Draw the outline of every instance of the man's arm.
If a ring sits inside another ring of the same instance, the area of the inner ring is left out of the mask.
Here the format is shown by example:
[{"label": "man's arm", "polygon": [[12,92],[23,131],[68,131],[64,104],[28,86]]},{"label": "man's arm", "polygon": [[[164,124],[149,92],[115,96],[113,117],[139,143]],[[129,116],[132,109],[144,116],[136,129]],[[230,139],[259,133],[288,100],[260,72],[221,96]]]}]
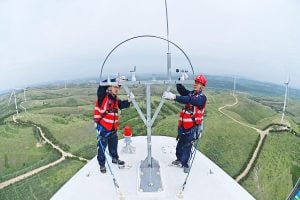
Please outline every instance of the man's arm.
[{"label": "man's arm", "polygon": [[[107,86],[103,86],[99,85],[97,92],[98,104],[101,105],[101,101],[102,102],[104,98],[107,93],[107,88],[110,86],[105,85]],[[115,79],[111,79],[112,82],[115,82]],[[107,80],[102,81],[105,82],[107,82]]]},{"label": "man's arm", "polygon": [[118,105],[119,109],[129,108],[128,107],[130,106],[130,102],[127,100],[119,100],[118,98]]},{"label": "man's arm", "polygon": [[198,107],[201,108],[205,105],[206,101],[206,96],[203,94],[202,94],[197,97],[193,96],[176,96],[175,101],[180,102],[178,103],[186,104],[188,103]]},{"label": "man's arm", "polygon": [[183,96],[186,96],[191,92],[185,88],[182,84],[176,84],[176,87],[179,94]]},{"label": "man's arm", "polygon": [[108,87],[109,86],[103,86],[99,85],[97,92],[98,104],[101,105],[101,101],[102,102],[104,98],[107,93],[106,91]]}]

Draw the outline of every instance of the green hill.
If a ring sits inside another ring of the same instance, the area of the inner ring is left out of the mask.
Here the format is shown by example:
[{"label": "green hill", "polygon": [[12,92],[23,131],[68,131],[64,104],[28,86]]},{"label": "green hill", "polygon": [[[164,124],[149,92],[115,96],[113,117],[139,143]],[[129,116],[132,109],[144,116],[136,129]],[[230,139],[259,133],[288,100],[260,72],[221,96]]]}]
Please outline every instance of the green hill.
[{"label": "green hill", "polygon": [[260,199],[266,199],[279,200],[286,199],[293,186],[296,182],[300,175],[300,138],[296,138],[292,135],[288,133],[277,133],[268,135],[263,148],[254,168],[251,172],[249,176],[242,184],[255,198]]},{"label": "green hill", "polygon": [[[0,181],[37,167],[58,158],[58,154],[46,145],[38,148],[36,144],[39,138],[31,123],[40,125],[48,138],[65,150],[77,155],[90,159],[96,155],[96,145],[95,132],[93,126],[93,109],[96,96],[97,84],[75,84],[66,89],[62,89],[55,86],[48,86],[44,88],[30,88],[27,93],[27,102],[21,103],[28,111],[20,110],[20,121],[26,124],[23,126],[19,126],[12,122],[12,115],[15,111],[14,104],[7,105],[9,96],[4,97],[0,101],[1,118],[0,129],[0,163]],[[257,144],[259,136],[255,130],[238,123],[218,111],[219,107],[234,103],[236,99],[230,94],[232,88],[231,79],[217,77],[210,80],[210,85],[205,91],[208,101],[205,112],[204,133],[201,142],[200,150],[208,157],[234,178],[245,168]],[[258,199],[271,199],[273,192],[282,199],[287,196],[292,187],[295,177],[299,176],[299,138],[289,133],[270,133],[267,139],[251,173],[241,184]],[[244,89],[243,93],[239,90],[237,97],[239,101],[237,105],[223,109],[226,114],[250,126],[262,129],[272,123],[278,123],[281,114],[280,105],[283,98],[269,93],[263,94],[264,90],[269,91],[271,86],[266,85],[265,89],[260,88],[262,83],[250,83]],[[13,199],[10,197],[22,197],[28,189],[36,185],[41,181],[45,184],[38,187],[42,192],[46,190],[48,199],[57,189],[83,165],[74,161],[69,161],[36,175],[21,182],[0,190],[0,199]],[[178,114],[183,105],[168,100],[163,106],[154,124],[152,131],[154,135],[165,135],[176,138]],[[146,128],[135,109],[131,107],[120,112],[120,120],[119,137],[122,138],[122,131],[125,125],[131,125],[134,135],[146,135]],[[292,129],[299,133],[300,127],[300,102],[296,97],[290,99],[287,108],[286,118]],[[153,95],[151,106],[152,116],[160,101],[161,95],[167,86],[152,86],[151,90]],[[143,87],[135,87],[133,89],[142,111],[146,111],[145,98],[145,91]],[[67,175],[60,178],[50,179],[52,175],[57,176],[53,169],[60,169],[61,165],[69,169]],[[22,93],[17,93],[19,105],[23,100]],[[40,192],[33,192],[37,198],[45,198]],[[120,98],[126,98],[125,93],[122,89]],[[275,178],[282,171],[284,178]],[[16,195],[15,189],[20,189],[20,194]],[[237,89],[244,83],[239,81]],[[43,163],[39,161],[41,157],[45,159]],[[51,185],[48,190],[46,185]],[[176,92],[175,87],[171,90]]]}]

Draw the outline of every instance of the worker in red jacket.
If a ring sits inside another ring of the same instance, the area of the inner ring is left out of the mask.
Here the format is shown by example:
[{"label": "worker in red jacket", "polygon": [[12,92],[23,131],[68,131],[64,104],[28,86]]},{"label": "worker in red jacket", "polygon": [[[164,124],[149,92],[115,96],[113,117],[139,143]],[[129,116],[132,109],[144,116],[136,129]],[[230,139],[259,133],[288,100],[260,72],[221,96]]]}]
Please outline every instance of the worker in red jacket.
[{"label": "worker in red jacket", "polygon": [[[194,141],[199,138],[200,134],[201,124],[203,119],[206,102],[206,97],[201,90],[206,86],[206,78],[200,74],[194,80],[193,92],[188,90],[181,84],[176,85],[179,96],[176,95],[171,92],[164,92],[163,98],[170,100],[174,100],[185,105],[182,110],[179,114],[178,131],[177,139],[178,141],[176,148],[176,155],[177,159],[171,163],[174,165],[182,166],[184,168],[184,172],[188,174],[190,167],[188,163],[189,159],[190,159],[192,146]],[[180,80],[184,79],[181,76]]]},{"label": "worker in red jacket", "polygon": [[[110,154],[112,158],[112,163],[120,165],[125,165],[125,162],[119,159],[118,153],[117,148],[118,150],[118,137],[117,133],[119,122],[118,108],[119,109],[129,108],[130,104],[129,100],[120,100],[117,96],[119,92],[121,86],[116,83],[123,79],[117,78],[117,79],[111,79],[112,85],[107,86],[103,86],[99,85],[97,93],[98,98],[95,104],[94,113],[94,118],[96,129],[97,129],[98,149],[97,159],[100,166],[101,173],[106,173],[105,160],[106,162],[105,154],[105,150],[108,145],[109,154]],[[131,98],[135,98],[132,95]]]}]

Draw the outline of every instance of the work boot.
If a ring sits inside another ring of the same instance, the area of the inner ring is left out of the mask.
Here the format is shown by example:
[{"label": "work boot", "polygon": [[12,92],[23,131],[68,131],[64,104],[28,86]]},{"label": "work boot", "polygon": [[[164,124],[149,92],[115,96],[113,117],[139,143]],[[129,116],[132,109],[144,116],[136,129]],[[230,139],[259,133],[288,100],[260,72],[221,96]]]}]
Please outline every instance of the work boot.
[{"label": "work boot", "polygon": [[116,158],[113,158],[112,161],[112,163],[120,165],[125,165],[125,162]]},{"label": "work boot", "polygon": [[184,173],[189,173],[190,169],[190,167],[186,166],[185,166],[183,170],[184,170]]},{"label": "work boot", "polygon": [[106,167],[104,166],[100,166],[100,172],[102,173],[106,173]]},{"label": "work boot", "polygon": [[172,160],[172,165],[179,166],[181,166],[181,161],[177,160],[173,161]]}]

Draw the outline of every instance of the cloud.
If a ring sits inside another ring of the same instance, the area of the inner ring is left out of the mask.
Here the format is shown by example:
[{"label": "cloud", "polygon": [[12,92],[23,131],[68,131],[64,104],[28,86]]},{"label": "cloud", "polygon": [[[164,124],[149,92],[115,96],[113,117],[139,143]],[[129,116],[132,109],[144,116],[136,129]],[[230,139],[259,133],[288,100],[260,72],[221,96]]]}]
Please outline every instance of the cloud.
[{"label": "cloud", "polygon": [[[83,72],[87,76],[97,74],[100,66],[108,52],[121,41],[137,35],[148,34],[166,37],[166,27],[164,1],[159,0],[149,1],[132,0],[128,1],[118,0],[114,1],[104,0],[98,1],[94,0],[84,1],[80,0],[70,1],[45,1],[31,0],[19,1],[0,1],[0,59],[1,89],[10,87],[8,83],[18,81],[22,84],[28,84],[46,79],[50,81],[65,77],[74,78],[80,77]],[[206,1],[192,0],[190,1],[168,1],[170,39],[184,49],[195,66],[195,71],[219,75],[234,74],[264,81],[280,83],[284,81],[286,76],[291,75],[291,86],[300,88],[299,56],[300,48],[300,26],[299,1],[291,0],[283,1],[279,0],[225,1],[218,0]],[[147,67],[158,71],[165,66],[166,43],[162,42],[143,40],[135,40],[123,46],[112,55],[111,66],[116,66],[115,72],[120,67],[125,66],[129,68],[135,65],[140,65],[144,71]],[[171,47],[172,63],[177,67],[186,63],[176,48]]]}]

